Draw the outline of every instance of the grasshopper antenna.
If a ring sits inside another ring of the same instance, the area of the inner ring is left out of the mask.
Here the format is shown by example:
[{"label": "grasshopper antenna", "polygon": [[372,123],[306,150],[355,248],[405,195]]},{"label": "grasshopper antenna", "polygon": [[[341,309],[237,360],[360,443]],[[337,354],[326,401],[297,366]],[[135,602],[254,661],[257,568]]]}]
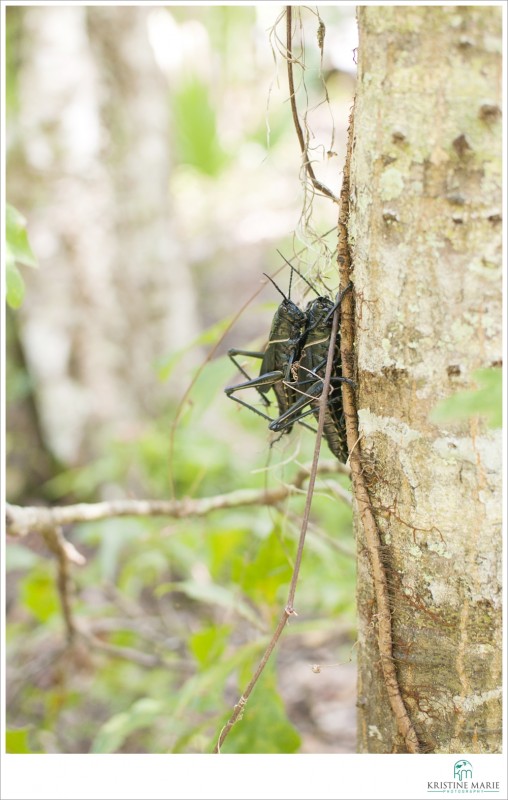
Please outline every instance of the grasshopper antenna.
[{"label": "grasshopper antenna", "polygon": [[[264,276],[268,278],[268,280],[272,283],[279,293],[283,296],[287,302],[288,298],[279,287],[275,282],[268,274],[264,273],[263,274]],[[290,287],[288,288],[291,288],[291,283],[290,281]]]},{"label": "grasshopper antenna", "polygon": [[296,272],[304,281],[315,293],[319,297],[319,293],[313,285],[305,277],[298,269],[291,264],[281,252],[279,249],[277,252],[290,267],[291,269],[290,287],[291,287],[291,283],[293,272]]}]

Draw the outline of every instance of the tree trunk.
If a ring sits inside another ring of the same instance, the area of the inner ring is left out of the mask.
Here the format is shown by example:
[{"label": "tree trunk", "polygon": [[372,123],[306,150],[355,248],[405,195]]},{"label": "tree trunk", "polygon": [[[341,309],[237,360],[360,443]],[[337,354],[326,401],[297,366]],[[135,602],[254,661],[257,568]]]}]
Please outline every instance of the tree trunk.
[{"label": "tree trunk", "polygon": [[[501,7],[412,7],[363,6],[359,10],[359,74],[354,120],[349,231],[356,301],[357,399],[361,456],[379,531],[390,596],[393,656],[402,697],[423,751],[442,753],[501,752],[501,432],[488,429],[480,417],[444,426],[431,423],[428,416],[438,400],[474,386],[472,371],[501,363]],[[378,647],[375,595],[362,525],[357,515],[358,553],[359,669],[359,752],[404,752],[385,688]]]},{"label": "tree trunk", "polygon": [[171,168],[171,137],[167,82],[157,65],[148,34],[150,7],[62,7],[26,8],[22,16],[24,55],[20,70],[19,125],[16,135],[17,152],[10,159],[11,202],[25,212],[30,208],[30,238],[42,268],[27,275],[27,293],[20,313],[20,333],[30,373],[34,379],[44,438],[48,449],[66,464],[93,457],[105,422],[114,422],[116,435],[123,436],[140,417],[157,416],[167,405],[168,390],[155,375],[154,362],[189,343],[199,332],[195,294],[176,222],[172,220],[168,197]]}]

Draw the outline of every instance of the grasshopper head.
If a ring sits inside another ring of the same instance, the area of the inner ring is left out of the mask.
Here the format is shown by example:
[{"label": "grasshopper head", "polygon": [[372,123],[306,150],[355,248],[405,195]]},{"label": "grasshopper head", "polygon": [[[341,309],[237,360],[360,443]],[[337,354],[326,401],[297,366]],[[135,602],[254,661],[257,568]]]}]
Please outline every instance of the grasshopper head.
[{"label": "grasshopper head", "polygon": [[321,296],[309,302],[306,309],[306,315],[310,329],[316,328],[324,325],[331,326],[331,318],[330,313],[334,307],[334,304],[332,300],[323,296]]},{"label": "grasshopper head", "polygon": [[279,307],[279,313],[291,323],[303,325],[306,319],[306,312],[302,311],[291,299],[285,299]]}]

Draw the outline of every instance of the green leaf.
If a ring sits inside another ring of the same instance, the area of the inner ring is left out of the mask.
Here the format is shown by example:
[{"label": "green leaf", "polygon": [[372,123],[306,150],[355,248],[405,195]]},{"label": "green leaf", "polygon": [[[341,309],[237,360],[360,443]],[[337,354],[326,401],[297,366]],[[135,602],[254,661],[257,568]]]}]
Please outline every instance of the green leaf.
[{"label": "green leaf", "polygon": [[231,626],[212,626],[204,628],[189,638],[188,644],[193,654],[201,667],[206,667],[217,662],[226,648],[231,630]]},{"label": "green leaf", "polygon": [[6,752],[10,754],[29,754],[33,752],[29,747],[28,740],[29,728],[22,728],[18,729],[10,729],[6,730]]},{"label": "green leaf", "polygon": [[25,287],[23,279],[15,264],[7,252],[6,267],[7,290],[6,299],[8,304],[11,308],[16,309],[20,307],[24,298]]},{"label": "green leaf", "polygon": [[26,228],[26,220],[20,212],[8,203],[6,205],[6,228],[7,250],[14,261],[35,268],[39,267],[29,243]]},{"label": "green leaf", "polygon": [[23,279],[17,267],[17,262],[37,269],[38,265],[29,243],[26,228],[26,219],[12,206],[6,203],[6,276],[7,288],[6,297],[8,305],[14,309],[20,308],[23,300],[25,288]]},{"label": "green leaf", "polygon": [[232,564],[235,555],[242,559],[245,559],[245,543],[249,534],[247,530],[235,528],[229,529],[222,527],[218,530],[210,529],[207,538],[211,553],[208,564],[213,578],[217,581],[227,580],[231,578]]},{"label": "green leaf", "polygon": [[238,595],[238,591],[233,591],[225,587],[210,583],[199,583],[195,581],[189,580],[161,584],[155,591],[156,596],[161,596],[169,592],[176,591],[184,594],[194,600],[207,604],[214,604],[235,611],[253,624],[259,627],[259,619],[257,614]]},{"label": "green leaf", "polygon": [[[232,368],[232,364],[227,356],[223,356],[215,359],[202,371],[193,387],[192,396],[192,420],[201,420],[208,410],[213,401],[221,403],[226,399],[223,393],[224,387],[231,382]],[[203,451],[201,457],[209,458],[209,454]],[[200,448],[202,452],[204,448]],[[191,417],[189,416],[186,421]]]},{"label": "green leaf", "polygon": [[41,622],[46,622],[48,619],[59,611],[59,602],[54,578],[48,572],[45,565],[34,569],[23,581],[21,585],[21,596],[22,604]]},{"label": "green leaf", "polygon": [[217,134],[216,115],[210,100],[210,91],[208,86],[196,78],[182,83],[178,92],[172,96],[173,106],[174,129],[180,162],[191,165],[200,172],[209,176],[216,176],[228,162],[228,157],[222,148]]},{"label": "green leaf", "polygon": [[162,702],[149,698],[142,698],[134,703],[128,711],[117,714],[110,718],[99,730],[92,743],[90,752],[98,754],[112,753],[118,750],[129,735],[135,731],[148,727],[160,716],[163,710]]},{"label": "green leaf", "polygon": [[274,529],[270,536],[261,543],[255,560],[246,566],[240,581],[245,592],[257,602],[273,605],[277,599],[281,587],[287,587],[291,578],[292,570],[287,551],[282,545],[279,529]]},{"label": "green leaf", "polygon": [[[200,752],[203,753],[208,753],[210,749],[210,730],[211,720],[207,713],[205,720],[196,725],[185,726],[184,731],[175,741],[170,752],[174,754],[184,754]],[[212,718],[214,726],[221,715],[217,714]],[[172,720],[172,729],[178,728],[178,723]]]},{"label": "green leaf", "polygon": [[231,673],[246,662],[251,663],[254,658],[259,659],[268,643],[268,637],[264,636],[255,641],[239,647],[224,660],[219,662],[196,674],[185,683],[179,693],[177,702],[173,709],[173,714],[176,718],[185,711],[188,706],[196,702],[199,698],[208,697],[213,693],[222,695],[225,682]]},{"label": "green leaf", "polygon": [[282,700],[273,685],[269,685],[273,682],[268,675],[268,680],[256,686],[244,709],[242,718],[232,728],[222,748],[222,753],[253,754],[286,754],[298,752],[301,742],[300,736],[287,717]]},{"label": "green leaf", "polygon": [[435,423],[453,422],[479,415],[485,417],[489,426],[493,428],[502,428],[502,370],[498,368],[486,368],[474,371],[472,375],[479,388],[472,390],[460,391],[437,403],[430,415],[430,420]]}]

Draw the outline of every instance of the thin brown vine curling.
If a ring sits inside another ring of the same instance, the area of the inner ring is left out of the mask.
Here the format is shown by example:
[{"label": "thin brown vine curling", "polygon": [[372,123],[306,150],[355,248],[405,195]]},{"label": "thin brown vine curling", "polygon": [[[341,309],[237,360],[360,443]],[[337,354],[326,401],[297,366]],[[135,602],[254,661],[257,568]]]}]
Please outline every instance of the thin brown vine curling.
[{"label": "thin brown vine curling", "polygon": [[[351,474],[355,497],[369,557],[377,609],[377,640],[384,681],[388,697],[396,722],[397,728],[405,743],[407,750],[411,753],[421,752],[418,738],[402,697],[392,652],[392,630],[388,581],[381,555],[382,549],[381,538],[373,510],[365,478],[361,455],[355,398],[354,391],[348,383],[342,382],[342,388]],[[348,142],[341,193],[338,227],[338,262],[341,291],[351,282],[351,262],[348,241],[348,230],[350,183],[350,163],[353,139],[354,108],[349,118]],[[355,334],[354,293],[349,291],[344,297],[341,312],[341,358],[344,377],[354,380],[354,338]]]},{"label": "thin brown vine curling", "polygon": [[292,6],[286,6],[286,58],[290,99],[293,121],[299,144],[302,156],[304,169],[308,176],[315,191],[331,199],[334,203],[339,203],[339,199],[330,189],[317,179],[308,152],[308,134],[306,138],[303,132],[298,113],[296,102],[296,94],[293,71],[293,65],[294,61],[292,39]]}]

